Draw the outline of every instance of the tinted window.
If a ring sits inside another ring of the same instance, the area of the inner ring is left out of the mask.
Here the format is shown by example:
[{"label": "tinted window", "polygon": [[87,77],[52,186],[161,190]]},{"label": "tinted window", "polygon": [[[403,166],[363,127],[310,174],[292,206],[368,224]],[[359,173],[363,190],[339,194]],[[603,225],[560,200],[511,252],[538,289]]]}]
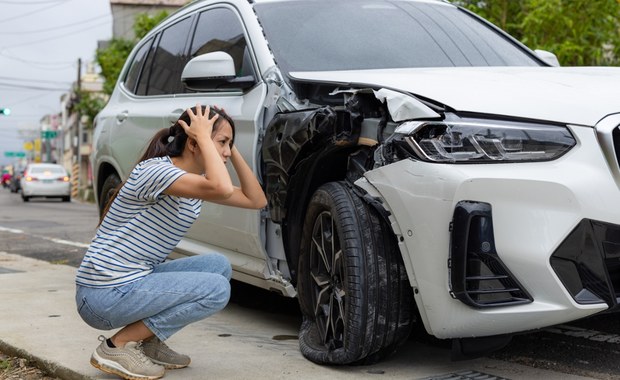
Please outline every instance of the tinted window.
[{"label": "tinted window", "polygon": [[132,62],[127,74],[125,82],[125,86],[130,92],[135,93],[135,89],[141,74],[142,70],[143,64],[145,60],[152,43],[152,39],[143,44],[139,49],[135,55]]},{"label": "tinted window", "polygon": [[229,9],[221,8],[211,9],[200,14],[197,26],[191,45],[191,58],[196,56],[211,52],[220,51],[226,52],[231,55],[234,60],[237,76],[247,75],[252,72],[251,64],[244,34],[244,30],[238,18],[234,12]]},{"label": "tinted window", "polygon": [[425,67],[476,66],[528,66],[541,65],[532,56],[508,38],[470,15],[449,4],[402,1],[385,2],[373,0],[337,1],[319,0],[310,2],[271,2],[256,4],[255,8],[277,62],[284,71],[305,71]]},{"label": "tinted window", "polygon": [[160,35],[158,35],[152,40],[156,41],[151,44],[149,52],[147,55],[141,75],[140,74],[138,85],[135,93],[138,95],[147,95],[148,84],[152,66],[154,59],[154,46],[156,46],[159,40]]},{"label": "tinted window", "polygon": [[53,174],[62,175],[66,175],[66,173],[63,167],[57,166],[49,166],[45,165],[47,166],[32,166],[28,172],[30,173],[28,174],[46,174],[48,175]]},{"label": "tinted window", "polygon": [[184,56],[187,39],[190,31],[191,21],[190,17],[183,20],[163,30],[157,47],[155,51],[148,79],[148,87],[146,90],[146,95],[174,94],[172,93],[182,92],[181,74],[184,64],[188,58]]}]

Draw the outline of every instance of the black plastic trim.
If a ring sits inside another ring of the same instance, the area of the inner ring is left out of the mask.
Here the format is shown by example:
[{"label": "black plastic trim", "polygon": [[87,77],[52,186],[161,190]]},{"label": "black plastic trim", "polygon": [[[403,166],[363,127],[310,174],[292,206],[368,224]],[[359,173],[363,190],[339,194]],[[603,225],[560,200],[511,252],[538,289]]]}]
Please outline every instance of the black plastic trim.
[{"label": "black plastic trim", "polygon": [[491,205],[483,202],[467,201],[460,201],[455,207],[453,219],[451,226],[451,246],[449,262],[451,296],[470,306],[478,308],[505,306],[521,304],[532,302],[532,298],[511,273],[499,257],[496,250],[494,239]]},{"label": "black plastic trim", "polygon": [[557,248],[550,258],[550,264],[561,281],[577,303],[582,304],[607,303],[610,308],[618,306],[618,301],[620,297],[620,225],[616,225],[588,219],[583,219]]}]

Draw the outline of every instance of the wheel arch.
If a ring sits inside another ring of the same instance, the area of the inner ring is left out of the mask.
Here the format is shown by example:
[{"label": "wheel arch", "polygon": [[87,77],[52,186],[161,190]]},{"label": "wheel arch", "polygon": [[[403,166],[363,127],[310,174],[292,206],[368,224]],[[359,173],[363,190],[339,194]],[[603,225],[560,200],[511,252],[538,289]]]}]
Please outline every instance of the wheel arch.
[{"label": "wheel arch", "polygon": [[339,109],[329,106],[304,110],[278,113],[271,120],[266,128],[262,148],[262,165],[265,181],[265,191],[268,199],[271,221],[282,225],[284,249],[291,275],[292,283],[296,285],[296,276],[300,243],[306,208],[311,197],[316,189],[326,182],[344,180],[351,171],[351,158],[357,151],[371,151],[370,146],[359,144],[363,116],[353,108]]},{"label": "wheel arch", "polygon": [[100,204],[101,194],[105,180],[110,175],[114,174],[121,178],[120,172],[116,168],[112,163],[108,162],[102,162],[99,166],[96,172],[95,179],[95,200],[96,204]]},{"label": "wheel arch", "polygon": [[287,211],[286,218],[282,220],[283,233],[285,252],[291,273],[293,285],[297,280],[297,270],[299,255],[299,247],[301,243],[301,237],[308,204],[315,191],[322,185],[329,182],[342,180],[346,178],[348,161],[351,151],[346,149],[339,149],[320,152],[309,156],[299,164],[299,171],[290,177],[289,190],[285,205]]}]

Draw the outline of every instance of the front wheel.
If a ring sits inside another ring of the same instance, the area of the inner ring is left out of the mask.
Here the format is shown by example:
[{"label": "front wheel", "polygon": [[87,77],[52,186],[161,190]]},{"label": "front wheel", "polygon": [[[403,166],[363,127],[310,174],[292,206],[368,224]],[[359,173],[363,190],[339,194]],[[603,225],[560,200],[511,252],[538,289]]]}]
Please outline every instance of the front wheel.
[{"label": "front wheel", "polygon": [[397,347],[405,341],[410,333],[414,317],[412,292],[394,236],[377,211],[359,198],[345,182],[332,182],[324,185],[315,192],[308,206],[302,237],[299,262],[298,297],[303,317],[299,340],[301,353],[308,359],[319,364],[370,364],[395,351]]}]

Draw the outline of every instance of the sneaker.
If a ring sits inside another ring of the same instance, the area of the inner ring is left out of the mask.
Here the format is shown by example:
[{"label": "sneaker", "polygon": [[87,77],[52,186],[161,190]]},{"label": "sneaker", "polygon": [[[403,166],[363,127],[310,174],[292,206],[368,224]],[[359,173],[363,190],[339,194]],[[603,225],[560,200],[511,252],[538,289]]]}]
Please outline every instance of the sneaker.
[{"label": "sneaker", "polygon": [[190,357],[186,355],[177,353],[171,349],[163,342],[155,336],[155,337],[149,339],[142,342],[142,349],[145,355],[149,357],[153,362],[162,365],[167,369],[175,369],[187,367],[191,361]]},{"label": "sneaker", "polygon": [[139,343],[135,342],[129,342],[122,348],[111,348],[107,345],[105,336],[99,336],[99,339],[102,343],[97,347],[90,360],[91,365],[105,372],[117,375],[128,380],[151,380],[158,379],[164,376],[165,371],[164,367],[154,363],[143,353]]}]

